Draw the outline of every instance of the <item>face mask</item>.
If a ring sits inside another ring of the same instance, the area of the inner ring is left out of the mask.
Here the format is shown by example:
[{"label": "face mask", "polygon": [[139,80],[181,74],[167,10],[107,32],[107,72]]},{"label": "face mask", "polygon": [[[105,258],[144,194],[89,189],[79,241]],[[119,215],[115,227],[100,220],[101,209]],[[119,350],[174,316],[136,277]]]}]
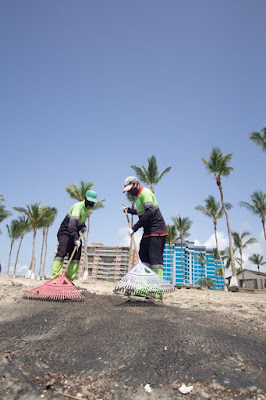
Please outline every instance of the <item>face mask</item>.
[{"label": "face mask", "polygon": [[139,191],[139,189],[135,187],[133,188],[128,192],[131,194],[131,195],[136,197]]},{"label": "face mask", "polygon": [[87,200],[86,198],[85,200],[85,207],[88,208],[93,208],[94,207],[95,203]]}]

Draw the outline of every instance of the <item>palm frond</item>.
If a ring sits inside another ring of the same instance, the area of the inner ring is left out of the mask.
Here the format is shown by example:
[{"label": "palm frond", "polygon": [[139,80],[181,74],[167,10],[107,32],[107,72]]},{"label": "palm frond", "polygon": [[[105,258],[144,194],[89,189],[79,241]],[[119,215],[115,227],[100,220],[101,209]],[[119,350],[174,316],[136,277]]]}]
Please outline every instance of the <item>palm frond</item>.
[{"label": "palm frond", "polygon": [[249,137],[249,138],[253,143],[259,147],[261,147],[263,151],[266,151],[266,127],[265,127],[260,131],[262,132],[252,132]]}]

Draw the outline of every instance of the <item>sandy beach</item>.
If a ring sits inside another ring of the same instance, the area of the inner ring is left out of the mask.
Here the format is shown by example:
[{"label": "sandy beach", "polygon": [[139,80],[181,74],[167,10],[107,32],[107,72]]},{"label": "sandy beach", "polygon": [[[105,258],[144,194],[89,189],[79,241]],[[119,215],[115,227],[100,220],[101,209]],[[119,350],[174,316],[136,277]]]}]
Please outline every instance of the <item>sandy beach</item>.
[{"label": "sandy beach", "polygon": [[[266,291],[248,291],[236,292],[214,291],[205,289],[201,290],[191,289],[176,289],[176,292],[164,296],[163,304],[186,309],[195,309],[207,311],[212,310],[221,313],[228,314],[234,314],[239,317],[243,318],[255,325],[266,327]],[[0,305],[13,303],[22,298],[24,292],[32,288],[34,288],[46,282],[35,279],[27,279],[23,277],[11,278],[13,277],[4,274],[0,274]],[[81,289],[83,289],[93,294],[102,295],[114,295],[113,291],[115,287],[115,282],[110,282],[98,280],[88,281],[76,280],[75,285]]]},{"label": "sandy beach", "polygon": [[[178,289],[158,303],[154,302],[129,301],[126,297],[112,294],[116,283],[100,281],[75,281],[75,285],[83,292],[85,300],[81,303],[26,300],[22,298],[24,292],[45,282],[20,277],[13,278],[0,273],[0,374],[1,378],[0,397],[5,400],[68,399],[111,400],[115,399],[132,400],[152,400],[185,399],[192,400],[211,399],[247,399],[266,400],[266,292],[230,292],[188,289]],[[187,395],[180,392],[182,384],[191,389]]]}]

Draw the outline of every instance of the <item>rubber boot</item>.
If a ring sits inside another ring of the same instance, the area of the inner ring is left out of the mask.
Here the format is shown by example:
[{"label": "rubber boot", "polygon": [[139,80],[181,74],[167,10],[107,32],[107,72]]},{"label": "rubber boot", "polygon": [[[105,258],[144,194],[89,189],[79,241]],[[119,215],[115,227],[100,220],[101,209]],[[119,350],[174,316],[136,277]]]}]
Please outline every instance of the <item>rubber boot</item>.
[{"label": "rubber boot", "polygon": [[[163,294],[163,290],[160,288],[158,288],[155,294],[155,298],[158,299],[162,300]],[[158,274],[162,279],[163,277],[163,269],[161,268],[159,269],[154,269],[154,272]]]},{"label": "rubber boot", "polygon": [[68,268],[66,274],[66,276],[72,283],[73,281],[76,277],[79,267],[79,264],[75,263],[71,263]]},{"label": "rubber boot", "polygon": [[61,275],[63,273],[62,266],[63,262],[58,260],[54,260],[52,267],[51,276],[50,274],[50,279],[52,279],[56,278],[56,277]]},{"label": "rubber boot", "polygon": [[154,269],[154,272],[158,274],[159,276],[163,278],[163,269],[159,268],[161,269]]}]

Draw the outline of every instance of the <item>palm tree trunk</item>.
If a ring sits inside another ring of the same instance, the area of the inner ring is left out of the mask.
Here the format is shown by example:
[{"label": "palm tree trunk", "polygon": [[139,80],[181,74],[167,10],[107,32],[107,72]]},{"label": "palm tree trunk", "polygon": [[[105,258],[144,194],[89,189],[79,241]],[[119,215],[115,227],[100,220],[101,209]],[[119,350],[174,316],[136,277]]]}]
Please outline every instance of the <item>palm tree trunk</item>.
[{"label": "palm tree trunk", "polygon": [[219,286],[219,280],[217,272],[218,264],[216,259],[216,262],[215,275],[216,279],[218,288],[218,291],[220,287]]},{"label": "palm tree trunk", "polygon": [[34,229],[33,232],[33,242],[32,253],[31,270],[31,274],[30,278],[33,279],[35,278],[35,270],[36,262],[35,249],[35,245],[36,239],[37,229]]},{"label": "palm tree trunk", "polygon": [[9,253],[8,264],[7,271],[7,275],[9,275],[9,271],[11,259],[12,250],[14,242],[14,239],[11,239],[10,249]]},{"label": "palm tree trunk", "polygon": [[240,257],[241,268],[243,280],[243,287],[244,289],[245,280],[243,266],[243,259],[242,248],[239,249]]},{"label": "palm tree trunk", "polygon": [[229,290],[233,291],[237,291],[238,289],[238,285],[236,276],[237,274],[235,264],[235,260],[233,250],[232,236],[230,226],[228,214],[227,210],[225,206],[223,196],[223,192],[221,184],[218,185],[220,192],[221,198],[221,202],[224,212],[226,216],[227,227],[228,233],[229,242],[229,246],[231,261],[232,277],[231,277]]},{"label": "palm tree trunk", "polygon": [[20,240],[16,256],[15,265],[14,263],[13,278],[17,277],[16,276],[16,271],[18,259],[21,246],[24,235],[22,235],[20,239]]},{"label": "palm tree trunk", "polygon": [[25,278],[29,279],[31,277],[32,267],[32,259],[30,265],[30,266],[28,270],[25,275]]},{"label": "palm tree trunk", "polygon": [[220,252],[218,246],[217,229],[216,223],[214,223],[214,230],[215,236],[216,246],[220,261],[221,265],[221,267],[223,275],[224,287],[224,291],[228,291],[226,284],[225,277],[225,273],[223,265],[223,263]]},{"label": "palm tree trunk", "polygon": [[266,242],[266,233],[265,226],[265,222],[264,218],[262,218],[262,222],[264,235],[265,240]]},{"label": "palm tree trunk", "polygon": [[43,228],[43,234],[42,245],[41,249],[40,262],[39,269],[38,273],[37,280],[40,280],[41,271],[42,267],[43,257],[44,246],[45,236],[45,228]]},{"label": "palm tree trunk", "polygon": [[47,227],[46,232],[45,239],[45,243],[44,258],[42,267],[42,271],[41,276],[42,280],[44,280],[45,274],[45,269],[47,254],[48,245],[47,244],[48,233],[49,227]]},{"label": "palm tree trunk", "polygon": [[183,285],[185,285],[185,271],[183,263],[183,241],[181,237],[181,263],[183,274]]}]

